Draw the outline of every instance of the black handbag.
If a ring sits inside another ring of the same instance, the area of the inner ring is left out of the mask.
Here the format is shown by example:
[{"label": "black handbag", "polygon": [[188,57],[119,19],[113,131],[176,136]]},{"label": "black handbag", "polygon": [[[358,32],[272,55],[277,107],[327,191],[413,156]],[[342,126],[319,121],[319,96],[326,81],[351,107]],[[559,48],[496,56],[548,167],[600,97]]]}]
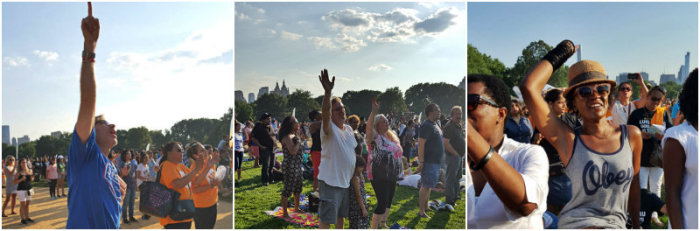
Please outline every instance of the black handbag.
[{"label": "black handbag", "polygon": [[139,209],[142,213],[157,217],[164,218],[173,210],[174,205],[174,201],[178,199],[180,195],[177,191],[168,188],[160,183],[161,172],[159,170],[155,182],[144,182],[139,186],[140,196]]},{"label": "black handbag", "polygon": [[[192,199],[183,200],[179,200],[179,195],[173,203],[173,207],[171,211],[170,212],[170,218],[173,220],[177,221],[189,219],[193,218],[195,213],[195,207],[194,203]],[[192,195],[192,193],[190,190],[190,195]]]}]

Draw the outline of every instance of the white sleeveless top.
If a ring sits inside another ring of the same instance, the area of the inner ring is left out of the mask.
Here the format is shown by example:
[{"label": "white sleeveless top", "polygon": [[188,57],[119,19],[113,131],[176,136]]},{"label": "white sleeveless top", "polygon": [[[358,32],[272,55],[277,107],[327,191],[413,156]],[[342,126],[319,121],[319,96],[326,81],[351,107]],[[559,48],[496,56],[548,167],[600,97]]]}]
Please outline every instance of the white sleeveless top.
[{"label": "white sleeveless top", "polygon": [[667,130],[661,143],[663,148],[663,146],[668,138],[676,139],[682,146],[685,152],[686,160],[684,164],[683,183],[681,193],[681,202],[684,219],[684,229],[698,229],[698,161],[698,151],[697,147],[698,133],[692,125],[686,121],[682,124],[671,128]]}]

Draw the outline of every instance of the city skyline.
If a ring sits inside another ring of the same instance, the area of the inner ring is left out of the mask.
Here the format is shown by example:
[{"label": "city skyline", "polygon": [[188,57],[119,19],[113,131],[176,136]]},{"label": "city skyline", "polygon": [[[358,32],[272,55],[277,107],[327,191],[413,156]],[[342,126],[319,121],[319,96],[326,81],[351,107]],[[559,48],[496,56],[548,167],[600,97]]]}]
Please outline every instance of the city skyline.
[{"label": "city skyline", "polygon": [[[119,129],[127,129],[144,125],[150,130],[167,129],[180,120],[194,118],[220,118],[233,104],[233,90],[233,2],[159,2],[155,3],[139,2],[112,3],[108,2],[94,2],[93,15],[100,19],[101,29],[96,52],[95,64],[97,87],[96,114],[102,114]],[[11,126],[13,137],[27,135],[34,140],[55,131],[72,132],[77,118],[79,103],[79,78],[83,38],[80,28],[81,19],[87,15],[87,6],[86,2],[53,3],[5,2],[2,5],[2,63],[2,123]]]},{"label": "city skyline", "polygon": [[[616,3],[591,2],[587,3],[559,3],[551,2],[529,3],[503,3],[468,3],[468,42],[482,53],[498,59],[508,67],[512,67],[523,50],[530,42],[542,40],[551,46],[555,46],[564,39],[569,39],[583,48],[581,54],[582,58],[600,62],[605,69],[609,78],[614,79],[619,73],[634,72],[648,72],[651,80],[659,83],[661,74],[677,74],[679,66],[684,65],[686,52],[690,52],[689,62],[691,70],[697,66],[698,34],[698,6],[696,2],[636,3],[632,2]],[[578,60],[572,56],[565,64],[571,66]]]},{"label": "city skyline", "polygon": [[256,93],[256,98],[264,91],[261,87],[269,86],[268,91],[272,91],[272,83],[284,80],[292,93],[296,89],[309,90],[314,97],[324,94],[318,78],[320,71],[327,67],[330,75],[336,77],[336,84],[332,94],[339,96],[349,90],[358,91],[364,89],[383,91],[397,85],[402,92],[415,84],[425,82],[445,82],[457,85],[466,74],[466,20],[465,3],[422,3],[412,2],[390,3],[334,3],[307,2],[303,3],[236,3],[235,74],[235,89],[247,93]]}]

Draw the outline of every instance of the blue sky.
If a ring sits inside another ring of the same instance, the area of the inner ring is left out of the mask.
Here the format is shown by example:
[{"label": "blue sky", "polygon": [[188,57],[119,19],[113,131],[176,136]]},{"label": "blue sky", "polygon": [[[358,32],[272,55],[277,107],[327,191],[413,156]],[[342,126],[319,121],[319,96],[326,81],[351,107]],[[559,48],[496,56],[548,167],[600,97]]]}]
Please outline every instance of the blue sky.
[{"label": "blue sky", "polygon": [[454,2],[450,3],[328,3],[309,2],[305,3],[236,3],[235,60],[235,89],[243,91],[246,98],[251,91],[257,98],[259,87],[268,86],[272,91],[277,81],[281,86],[284,79],[291,91],[301,89],[310,91],[314,97],[324,93],[317,77],[321,69],[327,68],[330,74],[336,76],[336,84],[333,94],[339,96],[349,90],[369,89],[382,91],[397,86],[404,91],[414,84],[424,82],[445,82],[457,85],[466,74],[466,20],[465,3]]},{"label": "blue sky", "polygon": [[[233,59],[233,3],[227,2],[192,3],[111,3],[95,2],[93,6],[93,15],[100,19],[101,30],[96,53],[97,99],[97,114],[103,114],[121,130],[142,125],[152,129],[167,129],[179,120],[190,118],[220,118],[233,104]],[[27,135],[33,140],[54,131],[72,131],[77,117],[79,102],[79,72],[83,39],[80,28],[80,20],[87,15],[87,3],[10,3],[4,2],[2,8],[2,124],[10,126],[12,138]]]},{"label": "blue sky", "polygon": [[[674,3],[605,3],[601,2],[589,3],[555,3],[551,2],[533,3],[504,3],[468,3],[468,42],[484,53],[498,59],[508,67],[512,67],[523,50],[530,42],[541,40],[554,46],[564,39],[569,39],[582,46],[582,59],[588,59],[600,62],[606,70],[609,78],[614,79],[619,73],[644,71],[650,74],[650,80],[659,81],[659,76],[663,73],[676,75],[684,61],[685,52],[690,52],[690,71],[698,65],[698,6],[696,2]],[[574,55],[565,65],[572,65],[577,61]]]}]

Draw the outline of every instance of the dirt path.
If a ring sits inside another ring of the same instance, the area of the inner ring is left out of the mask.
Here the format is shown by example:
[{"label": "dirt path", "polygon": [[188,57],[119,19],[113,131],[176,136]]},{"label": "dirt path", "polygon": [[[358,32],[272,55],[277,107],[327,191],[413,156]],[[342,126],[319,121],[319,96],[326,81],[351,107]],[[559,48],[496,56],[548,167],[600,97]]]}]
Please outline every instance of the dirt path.
[{"label": "dirt path", "polygon": [[[34,187],[36,194],[32,198],[29,209],[29,216],[36,222],[26,225],[20,224],[20,218],[18,214],[10,215],[10,204],[6,210],[6,214],[10,217],[2,217],[2,229],[65,229],[67,217],[67,212],[66,197],[61,197],[60,199],[50,200],[49,191],[47,187]],[[228,202],[220,200],[218,206],[217,221],[214,229],[232,229],[233,225],[232,212],[232,204]],[[152,217],[148,220],[141,220],[142,213],[138,211],[139,198],[135,199],[134,217],[138,219],[138,223],[121,224],[120,227],[124,229],[162,229],[156,217]],[[19,201],[16,202],[15,212],[19,214]],[[5,200],[4,187],[2,193],[2,203]],[[191,228],[194,229],[194,223]]]}]

